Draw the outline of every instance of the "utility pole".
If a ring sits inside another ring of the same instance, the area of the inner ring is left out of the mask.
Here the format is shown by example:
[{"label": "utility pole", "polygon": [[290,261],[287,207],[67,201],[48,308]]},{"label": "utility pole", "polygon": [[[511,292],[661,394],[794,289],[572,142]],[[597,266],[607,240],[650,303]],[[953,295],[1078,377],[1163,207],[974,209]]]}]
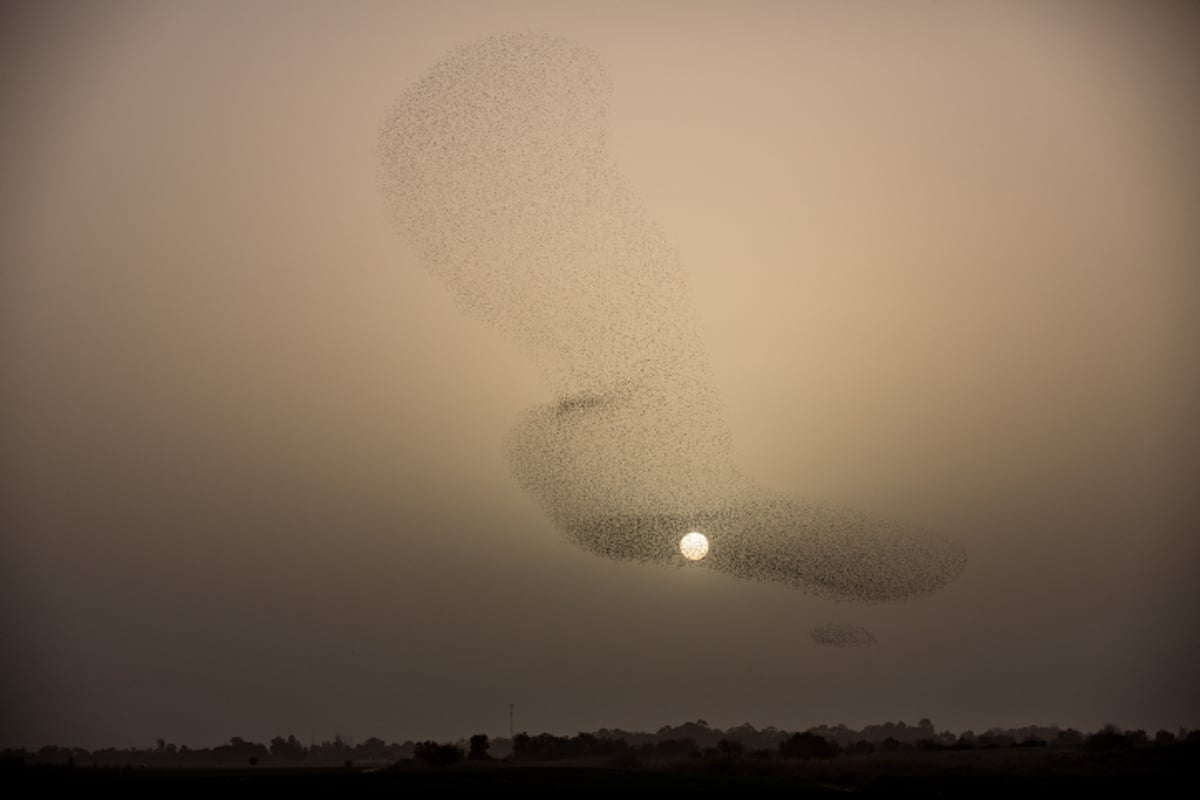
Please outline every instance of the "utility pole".
[{"label": "utility pole", "polygon": [[509,737],[511,742],[513,736],[513,726],[514,706],[511,702],[509,705]]}]

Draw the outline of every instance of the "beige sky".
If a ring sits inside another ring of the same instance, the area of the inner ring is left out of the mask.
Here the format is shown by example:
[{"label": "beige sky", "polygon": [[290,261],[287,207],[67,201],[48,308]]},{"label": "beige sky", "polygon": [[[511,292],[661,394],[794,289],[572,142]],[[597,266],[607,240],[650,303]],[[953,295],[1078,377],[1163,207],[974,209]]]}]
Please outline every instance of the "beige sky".
[{"label": "beige sky", "polygon": [[[1041,722],[1154,726],[1200,725],[1195,634],[1195,453],[1198,76],[1196,18],[1132,3],[299,3],[111,3],[85,10],[6,9],[0,52],[0,210],[0,497],[5,557],[0,561],[0,745],[151,743],[156,736],[196,744],[309,730],[401,738],[504,732],[509,701],[530,730],[647,727],[688,719],[787,726],[922,718],[953,728]],[[679,252],[743,472],[777,490],[920,520],[968,547],[968,571],[937,597],[893,606],[839,604],[712,573],[605,562],[567,545],[510,477],[499,448],[519,411],[551,396],[519,349],[463,314],[392,228],[378,183],[376,137],[395,97],[454,45],[508,30],[539,30],[578,41],[601,55],[614,85],[609,113],[612,155]],[[806,631],[833,619],[868,626],[881,644],[864,652],[816,648]]]}]

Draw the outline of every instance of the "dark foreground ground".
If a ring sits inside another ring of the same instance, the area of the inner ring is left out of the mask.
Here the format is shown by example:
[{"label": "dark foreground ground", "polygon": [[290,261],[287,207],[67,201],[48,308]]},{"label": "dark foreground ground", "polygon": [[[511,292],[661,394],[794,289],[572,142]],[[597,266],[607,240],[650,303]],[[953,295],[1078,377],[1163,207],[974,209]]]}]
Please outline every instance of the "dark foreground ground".
[{"label": "dark foreground ground", "polygon": [[533,764],[515,764],[507,762],[466,763],[435,769],[404,761],[391,768],[286,768],[264,767],[190,769],[41,766],[8,766],[0,771],[0,786],[28,785],[32,788],[153,789],[206,788],[217,790],[237,788],[356,791],[387,793],[427,790],[549,790],[585,793],[628,789],[819,794],[963,793],[997,795],[1023,791],[1116,792],[1139,796],[1171,792],[1192,796],[1199,787],[1195,752],[1176,748],[1167,750],[1149,749],[1102,753],[1013,750],[848,755],[826,760],[799,761],[713,758],[617,765],[610,761]]}]

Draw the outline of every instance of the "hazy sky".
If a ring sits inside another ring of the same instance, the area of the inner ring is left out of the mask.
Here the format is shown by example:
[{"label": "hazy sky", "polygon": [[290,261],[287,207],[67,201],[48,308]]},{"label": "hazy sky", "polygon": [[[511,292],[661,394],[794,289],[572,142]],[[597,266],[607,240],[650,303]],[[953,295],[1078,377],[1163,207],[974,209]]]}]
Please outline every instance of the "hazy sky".
[{"label": "hazy sky", "polygon": [[[1197,571],[1197,268],[1200,258],[1200,18],[1171,3],[828,2],[182,3],[5,4],[0,42],[0,745],[150,745],[156,737],[197,745],[291,733],[405,738],[507,733],[507,704],[516,703],[518,731],[649,728],[690,719],[787,727],[930,717],[940,729],[1040,723],[1166,727],[1200,725]],[[679,253],[741,470],[774,490],[921,521],[965,546],[970,560],[960,579],[933,597],[885,606],[839,603],[710,571],[604,561],[568,544],[511,477],[500,446],[522,409],[553,397],[519,347],[463,313],[393,227],[379,183],[378,133],[398,95],[455,45],[509,30],[564,36],[596,51],[612,79],[609,143],[618,164]],[[859,651],[817,647],[807,632],[831,620],[867,627],[879,644]]]}]

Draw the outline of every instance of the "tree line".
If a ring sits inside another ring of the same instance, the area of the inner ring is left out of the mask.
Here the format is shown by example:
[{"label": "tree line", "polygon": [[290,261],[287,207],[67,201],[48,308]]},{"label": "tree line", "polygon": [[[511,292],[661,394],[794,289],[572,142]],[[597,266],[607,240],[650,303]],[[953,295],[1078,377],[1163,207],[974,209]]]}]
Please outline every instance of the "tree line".
[{"label": "tree line", "polygon": [[759,729],[747,724],[724,729],[711,727],[704,719],[661,728],[655,733],[605,729],[568,736],[520,733],[512,738],[493,739],[483,733],[452,742],[424,741],[387,742],[375,736],[356,744],[337,736],[331,741],[306,745],[294,735],[278,736],[263,744],[235,736],[221,746],[192,748],[158,739],[153,748],[85,748],[48,745],[35,751],[11,748],[0,752],[0,764],[52,764],[86,766],[187,766],[220,765],[278,766],[383,765],[412,759],[436,767],[463,761],[511,760],[527,762],[601,758],[623,760],[723,757],[825,759],[864,753],[1015,748],[1105,751],[1144,748],[1188,747],[1200,750],[1200,730],[1158,731],[1152,736],[1142,729],[1124,730],[1110,724],[1090,733],[1054,725],[988,729],[982,733],[939,731],[927,717],[913,726],[899,721],[857,728],[823,725],[796,732],[769,727]]}]

